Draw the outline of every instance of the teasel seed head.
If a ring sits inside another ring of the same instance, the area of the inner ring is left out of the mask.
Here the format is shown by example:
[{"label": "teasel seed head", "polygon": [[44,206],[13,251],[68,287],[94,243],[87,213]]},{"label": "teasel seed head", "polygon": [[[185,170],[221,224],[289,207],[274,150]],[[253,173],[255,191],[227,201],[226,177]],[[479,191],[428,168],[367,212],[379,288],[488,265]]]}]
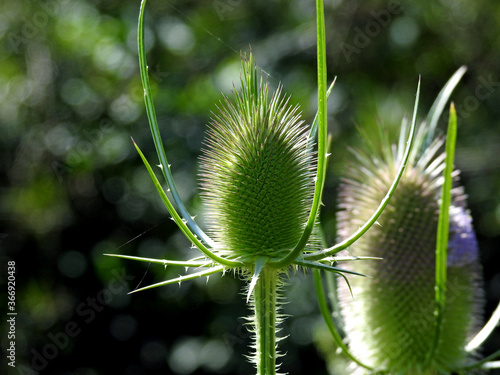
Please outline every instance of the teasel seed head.
[{"label": "teasel seed head", "polygon": [[[356,255],[380,257],[384,260],[356,263],[356,270],[373,278],[352,278],[351,283],[353,298],[343,283],[339,283],[339,296],[347,341],[353,354],[372,368],[388,370],[392,374],[427,374],[448,373],[464,364],[467,354],[464,349],[467,341],[478,327],[483,297],[477,243],[463,190],[458,184],[458,170],[455,174],[450,211],[450,225],[447,266],[448,279],[441,337],[432,362],[427,357],[433,344],[435,295],[435,253],[444,160],[442,149],[443,139],[436,139],[427,147],[422,147],[427,131],[424,123],[414,144],[414,151],[393,197],[375,225],[351,247],[350,252]],[[375,209],[386,193],[399,165],[401,152],[386,143],[371,146],[371,154],[354,151],[355,157],[344,177],[339,196],[338,233],[341,240],[356,230]],[[358,368],[355,373],[365,374],[366,370]]]},{"label": "teasel seed head", "polygon": [[206,209],[207,225],[209,232],[215,243],[214,250],[235,258],[251,259],[257,256],[272,256],[285,249],[292,249],[302,234],[312,201],[314,156],[308,140],[308,129],[300,118],[299,109],[288,104],[288,98],[282,96],[280,87],[269,99],[268,84],[259,78],[251,55],[242,59],[241,91],[235,91],[233,100],[225,99],[211,121],[201,161],[201,179],[202,199]]}]

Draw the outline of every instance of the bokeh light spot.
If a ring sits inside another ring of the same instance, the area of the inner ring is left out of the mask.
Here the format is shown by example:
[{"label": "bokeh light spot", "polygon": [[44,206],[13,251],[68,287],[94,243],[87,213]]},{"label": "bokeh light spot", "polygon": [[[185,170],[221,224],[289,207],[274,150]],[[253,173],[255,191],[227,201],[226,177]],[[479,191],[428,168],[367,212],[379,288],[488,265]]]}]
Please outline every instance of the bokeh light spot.
[{"label": "bokeh light spot", "polygon": [[116,340],[120,341],[124,341],[128,340],[134,336],[137,330],[137,322],[135,318],[130,315],[123,315],[121,314],[114,317],[111,322],[109,326],[109,330],[111,334]]},{"label": "bokeh light spot", "polygon": [[180,55],[185,54],[192,50],[195,45],[195,39],[190,27],[178,19],[172,18],[166,18],[159,24],[159,34],[160,40],[164,46],[173,52]]},{"label": "bokeh light spot", "polygon": [[60,255],[58,262],[58,268],[61,273],[66,276],[72,278],[78,278],[83,275],[87,268],[87,261],[84,255],[77,251],[67,251]]},{"label": "bokeh light spot", "polygon": [[390,30],[390,37],[393,42],[397,45],[401,47],[408,47],[415,43],[417,40],[420,32],[419,27],[416,21],[410,17],[398,17],[391,23]]},{"label": "bokeh light spot", "polygon": [[151,341],[143,345],[140,352],[140,356],[143,366],[150,369],[154,369],[162,367],[166,361],[167,351],[164,343],[157,341]]}]

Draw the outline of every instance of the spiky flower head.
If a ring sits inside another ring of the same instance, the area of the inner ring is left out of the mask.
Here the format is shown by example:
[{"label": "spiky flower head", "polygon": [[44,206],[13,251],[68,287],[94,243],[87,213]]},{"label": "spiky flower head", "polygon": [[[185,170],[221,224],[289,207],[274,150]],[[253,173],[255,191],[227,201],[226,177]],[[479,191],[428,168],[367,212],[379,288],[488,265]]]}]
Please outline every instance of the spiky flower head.
[{"label": "spiky flower head", "polygon": [[236,257],[253,258],[257,256],[272,256],[285,249],[291,249],[299,240],[308,216],[313,190],[313,157],[306,127],[300,119],[297,107],[288,106],[288,98],[282,97],[280,88],[269,98],[268,83],[259,78],[251,56],[242,59],[241,92],[235,90],[233,102],[226,98],[211,122],[205,149],[201,161],[201,176],[202,198],[207,210],[207,226],[215,243],[214,250]]},{"label": "spiky flower head", "polygon": [[[347,341],[353,354],[371,368],[387,370],[390,374],[427,374],[448,373],[464,364],[467,354],[465,350],[466,341],[477,327],[482,297],[477,244],[462,188],[458,186],[458,171],[455,171],[455,182],[450,209],[450,230],[448,248],[448,279],[441,337],[433,357],[429,358],[435,330],[434,321],[436,240],[444,161],[442,150],[443,138],[438,138],[425,147],[429,125],[423,124],[417,137],[405,172],[393,197],[375,225],[351,249],[351,254],[380,257],[384,260],[356,264],[356,270],[372,277],[372,279],[353,278],[351,284],[354,299],[341,282],[339,286],[339,296]],[[384,196],[401,161],[401,145],[405,143],[400,141],[399,149],[385,142],[371,144],[370,153],[354,152],[355,157],[344,176],[339,199],[338,234],[341,240],[358,227],[363,219],[371,214]],[[366,370],[358,368],[357,373],[366,373]]]}]

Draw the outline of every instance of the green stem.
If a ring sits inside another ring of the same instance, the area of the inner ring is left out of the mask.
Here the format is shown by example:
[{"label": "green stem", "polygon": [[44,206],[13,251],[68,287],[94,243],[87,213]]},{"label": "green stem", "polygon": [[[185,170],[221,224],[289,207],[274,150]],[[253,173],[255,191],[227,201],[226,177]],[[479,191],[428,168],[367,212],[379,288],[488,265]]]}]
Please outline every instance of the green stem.
[{"label": "green stem", "polygon": [[254,289],[254,302],[256,346],[255,362],[257,370],[257,375],[276,375],[276,357],[277,359],[276,346],[277,341],[276,334],[276,325],[279,320],[279,316],[277,312],[278,282],[279,278],[277,270],[266,266],[262,271]]},{"label": "green stem", "polygon": [[327,97],[327,78],[326,55],[326,36],[323,0],[316,0],[317,28],[317,66],[318,88],[318,138],[317,165],[316,180],[314,190],[314,196],[308,220],[304,229],[304,232],[292,251],[285,257],[275,262],[271,262],[272,266],[278,269],[284,268],[292,263],[300,254],[307,244],[317,221],[326,176],[327,154],[328,145],[327,134],[327,109],[326,105]]}]

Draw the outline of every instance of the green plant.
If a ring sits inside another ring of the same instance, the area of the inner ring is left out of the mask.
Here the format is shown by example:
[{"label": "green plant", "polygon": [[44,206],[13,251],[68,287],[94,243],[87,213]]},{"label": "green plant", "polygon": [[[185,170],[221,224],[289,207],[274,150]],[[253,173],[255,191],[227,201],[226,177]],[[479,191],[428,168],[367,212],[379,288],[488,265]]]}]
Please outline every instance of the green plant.
[{"label": "green plant", "polygon": [[[477,361],[476,350],[492,331],[500,318],[500,305],[485,328],[467,345],[473,334],[479,332],[479,318],[483,300],[482,283],[478,249],[471,219],[466,207],[466,197],[458,182],[458,172],[453,167],[457,122],[455,107],[451,104],[445,151],[441,151],[446,139],[435,135],[437,121],[454,88],[466,71],[463,66],[450,79],[436,100],[426,120],[418,130],[406,170],[392,199],[378,220],[379,225],[373,227],[350,249],[350,253],[385,258],[379,262],[363,262],[355,269],[373,277],[365,281],[353,279],[351,284],[354,299],[341,283],[335,287],[333,281],[329,281],[329,292],[338,293],[335,302],[341,313],[334,323],[328,310],[319,274],[315,277],[322,313],[337,344],[351,361],[352,373],[429,374],[469,373],[475,369],[500,368],[500,363],[491,361],[500,355],[500,350],[487,358]],[[404,123],[398,146],[392,146],[385,134],[381,132],[380,141],[368,141],[367,153],[357,150],[345,173],[339,196],[338,235],[341,240],[358,225],[360,218],[369,214],[402,161],[406,125]],[[339,332],[344,332],[345,342]]]},{"label": "green plant", "polygon": [[[421,127],[417,136],[417,148],[412,149],[420,86],[419,82],[410,130],[404,121],[399,146],[394,155],[386,142],[380,151],[373,145],[370,156],[356,153],[360,166],[353,168],[342,197],[347,199],[340,215],[342,232],[340,244],[321,250],[317,220],[323,192],[328,151],[326,128],[326,100],[333,85],[327,91],[323,1],[317,0],[318,113],[311,127],[306,126],[300,118],[299,109],[290,107],[287,98],[281,94],[281,86],[270,98],[267,83],[259,75],[251,53],[242,57],[241,91],[234,91],[233,99],[225,98],[210,125],[201,168],[202,201],[207,208],[208,218],[207,233],[196,223],[180,199],[171,172],[159,131],[148,76],[144,45],[143,22],[146,0],[142,0],[140,9],[138,35],[140,65],[146,108],[162,174],[169,189],[165,191],[139,147],[133,142],[162,200],[173,219],[189,240],[202,252],[202,256],[186,261],[175,261],[109,254],[121,258],[160,264],[199,268],[196,272],[134,290],[135,292],[232,270],[244,277],[248,284],[247,299],[254,313],[249,319],[253,326],[255,352],[251,357],[258,374],[275,374],[277,369],[277,326],[283,318],[280,314],[282,279],[288,271],[299,267],[315,269],[320,305],[325,318],[328,313],[319,275],[320,270],[346,278],[345,273],[364,276],[352,267],[337,268],[340,261],[376,259],[385,253],[372,253],[364,257],[338,254],[360,240],[358,247],[369,249],[369,241],[380,241],[389,226],[381,223],[400,204],[408,210],[427,206],[426,224],[436,227],[431,215],[439,211],[436,254],[435,291],[431,288],[419,305],[429,302],[432,321],[425,329],[423,350],[417,345],[409,348],[410,355],[388,360],[384,357],[372,359],[382,343],[363,335],[358,354],[347,347],[332,324],[328,324],[339,345],[362,371],[397,373],[432,373],[471,368],[477,365],[464,365],[462,358],[464,329],[457,335],[449,310],[452,299],[448,293],[447,252],[450,202],[454,205],[462,196],[451,189],[456,116],[452,107],[450,118],[446,157],[432,161],[442,141],[433,141],[434,129],[446,101],[463,73],[463,69],[456,74],[440,95],[428,118],[428,125]],[[372,306],[346,310],[350,293],[344,291],[342,297],[344,317],[353,329],[382,331],[386,340],[394,342],[402,332],[415,339],[405,328],[395,324],[385,331],[375,320],[361,320],[358,316],[370,316]],[[464,323],[474,312],[473,290],[470,286],[478,271],[466,268],[457,277],[469,287],[465,302],[457,298],[459,322]],[[399,197],[418,188],[427,194],[424,200],[411,204],[405,200],[388,205],[400,180],[405,182],[412,179],[409,187],[404,185]],[[398,310],[398,306],[382,306],[381,321]],[[382,299],[384,288],[370,291],[372,305]],[[371,285],[369,280],[356,280],[354,294],[365,295],[360,285]],[[382,261],[359,267],[367,272],[385,267]],[[453,341],[451,355],[444,355],[442,342]],[[412,290],[424,290],[430,279],[425,276]],[[364,185],[363,178],[376,176],[373,186]],[[442,195],[440,209],[437,203],[436,187],[441,187]],[[407,289],[401,288],[395,297],[403,301]],[[421,268],[431,275],[435,272],[427,263]],[[399,286],[386,277],[387,289]],[[359,220],[359,213],[371,217],[364,223]],[[437,177],[441,169],[445,170],[444,183]],[[452,212],[452,231],[457,231],[455,217]],[[407,165],[412,168],[403,180],[402,175]],[[350,199],[350,191],[357,193],[354,204]],[[391,209],[387,215],[380,216],[387,206]],[[351,291],[347,281],[341,288]],[[369,357],[359,360],[356,355]],[[399,234],[403,241],[409,237]]]},{"label": "green plant", "polygon": [[[406,163],[402,163],[387,193],[368,221],[340,243],[322,250],[315,232],[325,177],[327,155],[326,114],[327,89],[326,76],[326,50],[323,1],[317,0],[318,113],[311,127],[305,126],[298,114],[298,108],[290,108],[280,89],[269,99],[267,85],[258,75],[252,54],[242,60],[241,92],[235,92],[233,100],[225,98],[210,127],[207,145],[202,162],[202,196],[209,213],[208,236],[198,225],[180,200],[160,136],[150,88],[144,47],[143,20],[146,0],[142,0],[138,30],[139,58],[147,112],[153,138],[160,162],[160,167],[173,201],[167,195],[140,149],[135,145],[168,211],[181,230],[204,255],[188,261],[176,261],[107,254],[112,256],[158,264],[202,268],[200,271],[135,290],[134,292],[233,270],[244,276],[248,283],[247,299],[253,310],[252,320],[255,337],[255,352],[252,358],[258,374],[275,374],[276,367],[276,326],[280,321],[281,279],[289,270],[300,267],[317,269],[340,274],[348,273],[363,276],[356,272],[335,267],[341,261],[373,259],[369,257],[335,256],[339,252],[348,247],[364,234],[375,222],[395,190]],[[418,89],[414,116],[403,161],[410,156],[418,97]],[[312,151],[317,135],[316,150]]]}]

